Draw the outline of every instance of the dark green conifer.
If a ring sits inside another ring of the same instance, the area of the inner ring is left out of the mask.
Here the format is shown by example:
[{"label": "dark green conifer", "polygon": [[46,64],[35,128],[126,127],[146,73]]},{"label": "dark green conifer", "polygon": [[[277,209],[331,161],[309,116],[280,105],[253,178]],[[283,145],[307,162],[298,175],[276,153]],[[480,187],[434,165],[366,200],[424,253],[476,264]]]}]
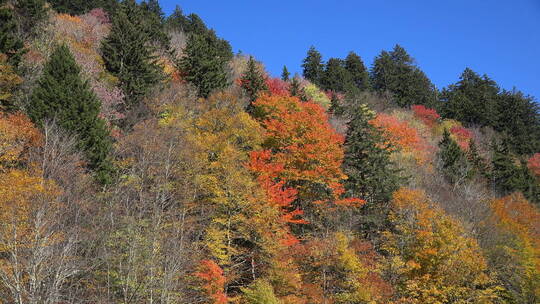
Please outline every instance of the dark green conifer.
[{"label": "dark green conifer", "polygon": [[300,100],[305,101],[307,101],[307,97],[302,87],[301,88],[300,78],[301,77],[296,74],[295,75],[290,82],[289,91],[290,95],[296,97],[300,98]]},{"label": "dark green conifer", "polygon": [[493,145],[492,164],[491,180],[494,187],[502,196],[513,192],[520,188],[520,185],[522,181],[520,169],[515,163],[505,142]]},{"label": "dark green conifer", "polygon": [[424,105],[431,108],[437,108],[437,91],[435,87],[423,72],[415,65],[412,57],[400,46],[397,44],[391,52],[384,51],[375,59],[370,76],[373,89],[381,93],[390,92],[398,105],[402,107],[407,107],[411,105],[418,104]]},{"label": "dark green conifer", "polygon": [[345,67],[345,63],[341,59],[335,58],[330,58],[327,62],[323,75],[321,79],[321,85],[323,89],[332,91],[337,92],[345,92],[347,88],[354,84],[353,83],[352,75],[349,72]]},{"label": "dark green conifer", "polygon": [[126,96],[126,102],[129,107],[137,104],[149,93],[152,88],[164,78],[162,67],[157,63],[157,59],[153,54],[154,50],[151,45],[151,37],[147,30],[144,15],[134,0],[127,0],[120,5],[112,21],[111,31],[102,44],[101,51],[107,70],[119,79],[120,85]]},{"label": "dark green conifer", "polygon": [[485,159],[479,154],[478,148],[474,139],[471,139],[469,145],[469,149],[466,154],[467,155],[467,159],[470,165],[470,170],[469,175],[473,178],[484,177],[488,177],[489,168]]},{"label": "dark green conifer", "polygon": [[460,183],[469,178],[469,173],[467,159],[465,153],[461,149],[457,143],[450,137],[450,133],[445,129],[442,139],[439,143],[439,149],[438,156],[440,160],[440,169],[447,179],[452,183]]},{"label": "dark green conifer", "polygon": [[281,79],[284,81],[289,81],[290,77],[290,73],[287,68],[286,66],[283,66],[282,74],[281,75]]},{"label": "dark green conifer", "polygon": [[350,52],[345,60],[345,66],[346,70],[350,73],[353,82],[356,87],[361,91],[365,91],[370,89],[369,76],[368,71],[360,57],[354,52]]},{"label": "dark green conifer", "polygon": [[47,0],[55,10],[60,13],[66,13],[72,15],[80,15],[84,14],[93,9],[98,8],[102,8],[108,11],[108,12],[112,12],[114,8],[118,2],[115,0]]},{"label": "dark green conifer", "polygon": [[227,74],[226,65],[232,56],[232,52],[229,48],[229,54],[223,54],[220,41],[215,35],[205,34],[192,34],[189,38],[183,55],[178,64],[180,70],[185,74],[184,78],[198,88],[198,95],[205,98],[209,96],[211,92],[227,87],[229,84]]},{"label": "dark green conifer", "polygon": [[251,55],[248,61],[247,67],[240,79],[241,81],[241,85],[248,97],[250,102],[247,109],[248,113],[252,111],[252,104],[259,96],[262,91],[267,90],[265,79],[263,74],[258,67],[256,62]]},{"label": "dark green conifer", "polygon": [[85,154],[89,163],[89,168],[95,171],[100,181],[109,182],[112,168],[109,156],[111,145],[109,133],[104,121],[98,117],[100,110],[101,103],[90,88],[89,83],[81,78],[80,71],[67,45],[60,45],[55,49],[45,67],[36,87],[33,91],[27,113],[36,124],[41,125],[46,120],[51,120],[67,131],[77,136],[79,141],[78,146]]},{"label": "dark green conifer", "polygon": [[12,66],[16,67],[19,65],[21,58],[25,51],[23,41],[18,33],[16,20],[14,14],[13,8],[7,5],[5,0],[1,0],[0,3],[0,53],[4,54],[8,57],[8,61]]},{"label": "dark green conifer", "polygon": [[14,6],[18,21],[19,27],[22,33],[27,37],[31,37],[35,35],[40,26],[46,19],[48,15],[49,11],[48,7],[46,4],[45,0],[18,0],[14,2]]},{"label": "dark green conifer", "polygon": [[319,86],[321,85],[321,81],[324,73],[324,65],[322,59],[322,55],[316,50],[314,46],[313,46],[308,50],[306,58],[303,61],[302,68],[303,66],[303,75],[306,79]]}]

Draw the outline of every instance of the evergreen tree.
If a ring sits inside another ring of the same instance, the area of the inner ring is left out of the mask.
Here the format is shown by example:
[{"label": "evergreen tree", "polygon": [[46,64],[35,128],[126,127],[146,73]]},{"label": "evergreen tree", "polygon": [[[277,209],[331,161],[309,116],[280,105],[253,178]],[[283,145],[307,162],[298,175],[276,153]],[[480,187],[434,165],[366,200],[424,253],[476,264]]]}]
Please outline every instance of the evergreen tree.
[{"label": "evergreen tree", "polygon": [[481,156],[479,152],[475,141],[471,138],[469,145],[469,149],[466,154],[467,155],[467,159],[471,167],[469,175],[472,177],[478,177],[482,176],[487,178],[488,176],[489,169],[485,159]]},{"label": "evergreen tree", "polygon": [[540,179],[535,176],[530,170],[527,165],[527,162],[522,160],[519,168],[521,181],[520,180],[518,191],[522,192],[525,197],[531,202],[539,206],[540,204]]},{"label": "evergreen tree", "polygon": [[290,95],[296,97],[300,98],[300,100],[305,101],[307,101],[307,97],[302,87],[299,79],[300,77],[296,74],[295,74],[290,83],[289,91]]},{"label": "evergreen tree", "polygon": [[66,13],[72,15],[80,15],[84,14],[93,9],[97,8],[101,8],[105,9],[110,12],[112,12],[112,9],[119,3],[115,0],[47,0],[55,10],[60,13]]},{"label": "evergreen tree", "polygon": [[185,74],[184,78],[198,88],[198,95],[205,98],[209,96],[213,91],[225,88],[229,84],[227,75],[226,66],[227,62],[231,59],[232,53],[229,48],[229,54],[223,54],[220,48],[220,42],[215,35],[205,34],[192,34],[189,38],[183,55],[178,64],[180,70]]},{"label": "evergreen tree", "polygon": [[445,129],[442,139],[439,143],[439,151],[438,156],[441,162],[440,167],[441,170],[445,176],[450,182],[454,184],[462,182],[465,179],[469,177],[469,173],[467,159],[465,153],[461,149],[457,143],[450,137],[450,133]]},{"label": "evergreen tree", "polygon": [[290,72],[288,70],[286,66],[283,66],[282,74],[281,75],[281,79],[284,81],[289,81],[290,76]]},{"label": "evergreen tree", "polygon": [[325,69],[324,73],[321,79],[321,85],[323,89],[332,91],[337,92],[345,92],[353,83],[352,75],[349,72],[345,67],[345,63],[341,59],[335,58],[330,58],[327,63]]},{"label": "evergreen tree", "polygon": [[500,194],[505,195],[509,194],[519,189],[522,182],[521,173],[519,168],[515,163],[509,151],[508,146],[504,141],[502,144],[493,144],[492,166],[491,179],[494,187]]},{"label": "evergreen tree", "polygon": [[406,107],[415,104],[421,104],[431,108],[436,108],[437,95],[437,91],[435,87],[423,72],[415,65],[412,57],[400,46],[397,44],[391,52],[383,51],[375,60],[371,72],[371,82],[375,90],[382,93],[387,92],[392,94],[397,104],[402,107]]},{"label": "evergreen tree", "polygon": [[308,50],[306,58],[303,61],[302,68],[303,66],[303,75],[306,79],[319,86],[320,86],[321,82],[324,72],[324,65],[322,61],[322,55],[316,50],[314,46],[313,46]]},{"label": "evergreen tree", "polygon": [[150,44],[150,36],[145,27],[144,16],[134,0],[127,0],[120,5],[112,21],[111,31],[102,44],[101,49],[106,68],[115,76],[119,79],[121,87],[125,93],[128,106],[132,106],[138,104],[144,96],[148,94],[151,89],[163,79],[163,72],[161,66],[157,63],[157,59],[153,54],[153,49]]},{"label": "evergreen tree", "polygon": [[21,58],[25,51],[23,41],[19,35],[13,9],[10,6],[6,5],[5,0],[1,0],[0,3],[0,52],[8,56],[8,62],[12,65],[16,67],[19,65]]},{"label": "evergreen tree", "polygon": [[399,171],[396,166],[390,159],[391,152],[392,148],[384,137],[383,132],[368,122],[375,117],[375,113],[369,109],[367,105],[361,105],[357,111],[352,114],[352,118],[348,124],[345,146],[344,170],[348,177],[346,184],[346,188],[349,194],[353,197],[359,197],[371,202],[384,202],[389,200],[393,192],[398,189],[402,181],[399,175]]},{"label": "evergreen tree", "polygon": [[109,158],[109,153],[111,149],[111,143],[108,131],[104,121],[98,117],[100,110],[100,102],[90,88],[89,83],[81,78],[80,71],[67,45],[60,45],[55,49],[46,65],[35,89],[32,94],[28,111],[29,115],[34,122],[40,125],[47,119],[53,120],[61,127],[77,136],[79,140],[79,148],[84,151],[89,162],[89,167],[97,173],[99,179],[103,182],[109,181],[112,168]]},{"label": "evergreen tree", "polygon": [[511,151],[521,155],[526,155],[533,154],[540,151],[540,107],[531,96],[525,96],[522,92],[516,91],[504,91],[497,97],[497,118],[494,129],[504,134],[505,140],[508,144]]},{"label": "evergreen tree", "polygon": [[349,72],[356,87],[361,91],[365,91],[370,89],[369,77],[369,73],[360,57],[354,52],[350,52],[345,60],[345,69]]},{"label": "evergreen tree", "polygon": [[163,21],[165,15],[158,1],[156,0],[149,0],[147,1],[143,1],[141,4],[144,9],[150,12],[159,18],[160,21]]},{"label": "evergreen tree", "polygon": [[242,87],[248,96],[250,102],[247,111],[251,113],[252,107],[252,103],[258,98],[261,91],[267,90],[265,79],[263,74],[258,67],[256,62],[252,56],[250,56],[247,66],[246,70],[243,74],[240,79]]},{"label": "evergreen tree", "polygon": [[450,118],[460,121],[467,125],[472,125],[493,126],[496,119],[496,100],[499,89],[496,83],[485,75],[482,77],[467,67],[460,77],[460,81],[451,85],[441,93],[442,107],[441,113],[443,117]]},{"label": "evergreen tree", "polygon": [[46,4],[45,0],[15,0],[14,6],[18,21],[20,29],[25,36],[30,37],[35,35],[37,27],[43,23],[46,19],[48,15],[48,8]]}]

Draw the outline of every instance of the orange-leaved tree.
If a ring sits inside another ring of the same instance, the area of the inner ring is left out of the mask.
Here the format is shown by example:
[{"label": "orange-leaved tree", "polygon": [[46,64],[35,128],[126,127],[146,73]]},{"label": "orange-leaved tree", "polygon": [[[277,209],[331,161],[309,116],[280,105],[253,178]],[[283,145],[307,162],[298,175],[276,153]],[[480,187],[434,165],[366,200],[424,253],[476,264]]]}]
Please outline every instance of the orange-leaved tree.
[{"label": "orange-leaved tree", "polygon": [[226,279],[224,275],[221,267],[212,260],[204,260],[199,263],[198,271],[194,274],[201,282],[201,287],[207,299],[203,303],[214,304],[224,304],[228,303],[228,298],[225,292]]}]

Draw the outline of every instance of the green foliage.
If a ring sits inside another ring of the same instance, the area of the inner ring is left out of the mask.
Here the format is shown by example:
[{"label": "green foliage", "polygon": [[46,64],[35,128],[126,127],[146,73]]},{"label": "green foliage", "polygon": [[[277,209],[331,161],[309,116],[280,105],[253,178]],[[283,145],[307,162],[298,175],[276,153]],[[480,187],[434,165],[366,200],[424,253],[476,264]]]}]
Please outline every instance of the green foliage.
[{"label": "green foliage", "polygon": [[515,163],[509,151],[508,146],[505,142],[498,144],[494,144],[493,146],[491,179],[494,186],[500,193],[504,195],[509,194],[517,190],[520,186],[521,180],[519,167]]},{"label": "green foliage", "polygon": [[350,87],[354,85],[352,76],[349,72],[345,67],[345,63],[341,59],[335,58],[330,58],[326,64],[325,70],[321,80],[322,89],[329,90],[336,92],[343,92],[347,91]]},{"label": "green foliage", "polygon": [[397,44],[391,52],[382,51],[380,55],[376,57],[371,72],[371,80],[374,89],[379,92],[390,92],[399,106],[406,107],[415,104],[424,105],[431,108],[435,108],[437,93],[436,89],[428,78],[414,63],[414,59],[400,46]]},{"label": "green foliage", "polygon": [[316,50],[314,46],[313,46],[308,50],[306,58],[303,61],[302,67],[303,69],[303,76],[310,81],[316,85],[320,85],[324,72],[324,65],[322,61],[322,55]]},{"label": "green foliage", "polygon": [[247,304],[281,304],[282,302],[278,299],[274,293],[274,290],[271,284],[264,280],[258,280],[253,283],[247,288],[243,288],[242,291],[244,294],[244,298]]},{"label": "green foliage", "polygon": [[0,53],[3,53],[8,56],[8,62],[12,65],[16,67],[19,65],[21,58],[25,51],[23,41],[18,33],[16,19],[12,8],[0,2]]},{"label": "green foliage", "polygon": [[95,8],[101,8],[105,9],[110,12],[112,12],[118,3],[116,0],[47,0],[55,10],[60,13],[66,13],[72,15],[82,15]]},{"label": "green foliage", "polygon": [[283,66],[282,74],[281,75],[281,79],[284,81],[289,81],[290,76],[290,72],[288,70],[286,66]]},{"label": "green foliage", "polygon": [[456,184],[464,181],[468,177],[469,173],[468,165],[466,155],[461,149],[457,142],[452,139],[448,130],[445,129],[443,135],[442,139],[439,143],[440,150],[438,156],[441,162],[440,167],[441,170],[447,179],[452,183]]},{"label": "green foliage", "polygon": [[233,57],[230,48],[226,54],[223,53],[222,44],[222,40],[218,39],[215,35],[207,34],[192,34],[189,38],[184,52],[184,56],[178,62],[179,69],[184,73],[184,79],[196,86],[200,97],[208,97],[213,91],[225,88],[229,85],[226,67],[227,62]]},{"label": "green foliage", "polygon": [[258,67],[256,62],[251,55],[247,64],[247,68],[240,79],[241,85],[244,90],[248,96],[250,101],[250,108],[252,103],[259,97],[260,92],[266,90],[267,86],[265,82],[265,78],[263,74]]},{"label": "green foliage", "polygon": [[30,37],[35,35],[38,26],[42,24],[47,18],[48,14],[48,8],[46,4],[45,0],[16,0],[14,4],[15,11],[18,19],[20,29],[24,35]]},{"label": "green foliage", "polygon": [[126,97],[128,106],[136,105],[149,93],[151,89],[163,79],[163,72],[161,66],[156,62],[156,58],[153,54],[154,49],[150,46],[151,36],[147,31],[146,27],[147,23],[143,21],[144,13],[133,0],[126,0],[120,6],[113,18],[111,32],[102,44],[101,49],[102,54],[107,70],[120,80],[120,85]]},{"label": "green foliage", "polygon": [[482,125],[493,126],[496,118],[496,100],[499,89],[496,83],[485,75],[482,77],[467,67],[462,74],[459,82],[451,85],[441,93],[442,107],[442,115],[447,118],[451,118],[462,122],[468,125]]},{"label": "green foliage", "polygon": [[36,87],[33,91],[28,109],[29,117],[40,126],[46,120],[52,120],[64,129],[78,136],[78,148],[84,151],[89,162],[89,167],[97,173],[100,181],[109,182],[112,168],[109,158],[109,153],[111,149],[111,143],[108,130],[103,120],[98,117],[100,110],[100,102],[90,88],[88,82],[81,78],[80,71],[67,45],[60,45],[55,49],[45,67]]},{"label": "green foliage", "polygon": [[345,66],[346,70],[350,73],[353,82],[358,89],[362,91],[369,90],[370,86],[369,74],[363,62],[360,57],[354,52],[350,52],[345,59]]},{"label": "green foliage", "polygon": [[473,178],[484,176],[482,177],[488,177],[489,173],[489,168],[485,159],[481,156],[479,152],[475,141],[471,138],[469,145],[469,149],[466,154],[467,155],[467,159],[470,165],[470,170],[469,175]]}]

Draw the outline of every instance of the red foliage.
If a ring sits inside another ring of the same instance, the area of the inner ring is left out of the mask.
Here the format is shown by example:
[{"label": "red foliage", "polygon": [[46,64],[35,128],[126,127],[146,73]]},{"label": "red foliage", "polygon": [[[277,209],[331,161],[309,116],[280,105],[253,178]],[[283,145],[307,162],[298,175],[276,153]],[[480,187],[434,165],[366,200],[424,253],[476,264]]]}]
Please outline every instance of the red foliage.
[{"label": "red foliage", "polygon": [[289,94],[289,84],[286,82],[278,78],[267,78],[266,80],[266,84],[269,91],[271,95],[288,96]]},{"label": "red foliage", "polygon": [[457,126],[455,126],[450,129],[450,133],[455,137],[457,142],[459,145],[463,150],[468,150],[470,141],[473,137],[473,133],[469,130],[463,127]]},{"label": "red foliage", "polygon": [[101,8],[94,8],[96,9],[92,9],[88,14],[94,17],[102,24],[108,24],[110,21],[107,12]]},{"label": "red foliage", "polygon": [[528,161],[528,167],[535,175],[540,177],[540,153],[535,153]]},{"label": "red foliage", "polygon": [[426,125],[430,127],[434,127],[439,119],[440,119],[440,115],[433,109],[427,108],[425,106],[421,105],[412,105],[411,108],[417,118],[423,121]]},{"label": "red foliage", "polygon": [[198,272],[194,275],[202,281],[202,288],[205,292],[208,297],[212,300],[211,304],[225,304],[229,301],[224,291],[226,280],[221,267],[211,260],[202,260],[200,263]]}]

